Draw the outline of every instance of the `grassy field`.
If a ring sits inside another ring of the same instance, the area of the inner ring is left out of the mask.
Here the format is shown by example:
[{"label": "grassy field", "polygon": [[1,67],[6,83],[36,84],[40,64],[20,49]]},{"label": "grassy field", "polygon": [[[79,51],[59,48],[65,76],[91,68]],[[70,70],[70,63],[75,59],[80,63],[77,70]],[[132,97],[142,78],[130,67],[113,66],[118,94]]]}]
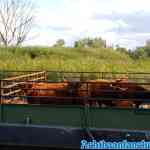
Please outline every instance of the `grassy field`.
[{"label": "grassy field", "polygon": [[48,70],[71,71],[91,71],[120,72],[150,72],[150,59],[146,58],[140,59],[134,59],[132,58],[127,54],[116,51],[112,49],[106,48],[102,49],[82,48],[58,48],[38,47],[26,47],[22,48],[0,48],[0,69],[3,70]]}]

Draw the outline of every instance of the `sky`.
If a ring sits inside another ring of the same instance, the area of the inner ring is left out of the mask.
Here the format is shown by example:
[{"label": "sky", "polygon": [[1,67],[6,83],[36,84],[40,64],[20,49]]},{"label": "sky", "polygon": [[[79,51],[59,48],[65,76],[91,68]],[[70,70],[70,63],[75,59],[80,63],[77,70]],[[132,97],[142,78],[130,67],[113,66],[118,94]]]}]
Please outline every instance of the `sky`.
[{"label": "sky", "polygon": [[36,13],[35,23],[34,27],[29,34],[29,39],[24,43],[31,45],[51,46],[59,39],[63,38],[66,42],[66,46],[72,46],[75,41],[87,37],[101,37],[107,41],[107,45],[110,46],[118,44],[123,47],[130,49],[134,49],[138,46],[143,46],[146,40],[150,38],[150,0],[36,0]]}]

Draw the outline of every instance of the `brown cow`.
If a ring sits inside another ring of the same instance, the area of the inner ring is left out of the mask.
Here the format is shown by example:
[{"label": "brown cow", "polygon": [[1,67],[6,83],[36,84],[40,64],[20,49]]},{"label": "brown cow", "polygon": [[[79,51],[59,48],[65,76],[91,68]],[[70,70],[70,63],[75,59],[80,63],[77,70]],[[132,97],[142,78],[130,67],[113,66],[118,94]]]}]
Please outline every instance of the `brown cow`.
[{"label": "brown cow", "polygon": [[23,99],[16,97],[17,98],[7,99],[2,99],[2,104],[28,104],[28,102],[24,99]]},{"label": "brown cow", "polygon": [[135,106],[134,102],[131,100],[120,100],[116,102],[115,103],[115,107],[124,108],[134,108]]},{"label": "brown cow", "polygon": [[[133,98],[135,97],[136,99],[136,94],[134,93],[141,90],[145,91],[145,89],[143,87],[139,86],[134,83],[130,82],[129,81],[127,78],[120,78],[122,79],[112,80],[99,80],[101,79],[95,80],[90,80],[88,81],[88,85],[87,87],[87,83],[83,83],[79,90],[79,94],[80,96],[97,98],[97,101],[93,101],[95,104],[95,102],[100,104],[98,105],[107,106],[111,106],[127,108],[131,107],[135,107],[135,102],[137,105],[137,106],[142,103],[139,101],[132,100],[132,96]],[[124,98],[130,99],[128,100],[120,100]],[[98,97],[102,98],[98,101]],[[105,98],[105,100],[101,99],[104,98]]]},{"label": "brown cow", "polygon": [[141,103],[143,104],[139,105],[139,108],[144,109],[150,109],[150,104],[148,103]]},{"label": "brown cow", "polygon": [[[31,89],[27,91],[27,95],[30,96],[34,96],[30,98],[28,98],[30,104],[31,103],[43,103],[41,104],[48,103],[56,103],[56,99],[49,99],[48,97],[54,97],[61,98],[59,99],[58,100],[58,104],[62,103],[63,104],[79,104],[92,106],[96,106],[98,107],[99,105],[106,106],[110,106],[123,107],[125,108],[134,106],[134,102],[135,103],[140,106],[141,102],[133,100],[131,99],[136,99],[137,95],[134,93],[141,90],[146,91],[144,88],[132,82],[131,82],[126,78],[122,78],[124,79],[110,80],[104,80],[100,79],[94,80],[90,80],[84,83],[80,82],[70,82],[66,81],[63,83],[34,83],[30,85]],[[72,98],[72,100],[66,101],[68,100],[64,98],[67,97]],[[44,99],[39,97],[42,96],[48,96]],[[80,97],[80,99],[73,99],[76,97]],[[126,98],[129,100],[124,100],[122,99]],[[94,98],[95,100],[92,99]],[[99,100],[97,99],[100,98]]]},{"label": "brown cow", "polygon": [[[32,86],[30,90],[28,90],[26,95],[29,96],[28,99],[29,103],[51,103],[55,101],[51,99],[48,99],[49,96],[50,97],[65,97],[67,93],[68,85],[68,83],[35,83],[33,84],[32,85]],[[48,97],[47,98],[39,98],[41,97]]]},{"label": "brown cow", "polygon": [[44,95],[49,96],[54,96],[59,95],[57,96],[62,95],[63,95],[64,89],[65,91],[68,87],[68,83],[34,83],[32,86],[31,90],[28,91],[29,96],[31,92],[33,94],[31,95],[38,96],[46,96]]},{"label": "brown cow", "polygon": [[94,106],[98,107],[98,106],[103,104],[107,105],[111,105],[111,101],[96,100],[97,97],[107,97],[111,95],[108,94],[108,90],[112,92],[113,88],[111,86],[111,82],[108,80],[98,79],[96,80],[90,80],[84,83],[81,83],[81,85],[79,89],[78,90],[78,95],[81,97],[90,97],[94,98],[96,99],[95,100],[92,100],[88,102],[87,102],[90,106]]},{"label": "brown cow", "polygon": [[[69,82],[65,80],[64,82],[60,83],[32,83],[34,84],[30,85],[30,89],[27,91],[26,92],[27,94],[25,95],[29,96],[28,99],[29,103],[36,103],[49,104],[53,103],[56,104],[83,104],[80,101],[80,100],[73,98],[78,96],[77,89],[79,88],[80,84],[79,82]],[[45,98],[41,98],[39,97],[43,97],[46,96]]]},{"label": "brown cow", "polygon": [[[114,85],[116,89],[118,92],[118,98],[121,98],[134,99],[133,101],[136,105],[136,107],[140,107],[139,106],[142,102],[142,99],[147,98],[150,98],[150,91],[140,85],[137,85],[137,84],[126,79],[122,80],[117,80],[115,84]],[[141,100],[135,100],[137,99],[141,99]]]}]

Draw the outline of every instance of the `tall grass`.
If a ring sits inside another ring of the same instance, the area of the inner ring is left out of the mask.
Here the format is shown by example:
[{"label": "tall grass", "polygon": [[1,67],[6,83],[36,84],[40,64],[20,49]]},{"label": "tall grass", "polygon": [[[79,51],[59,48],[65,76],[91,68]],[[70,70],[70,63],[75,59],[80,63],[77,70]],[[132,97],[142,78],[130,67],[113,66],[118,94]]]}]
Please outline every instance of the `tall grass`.
[{"label": "tall grass", "polygon": [[13,47],[9,48],[2,48],[1,46],[0,51],[0,69],[3,70],[51,70],[58,71],[56,70],[63,71],[85,71],[96,72],[100,71],[109,72],[150,72],[150,61],[148,58],[136,60],[134,60],[128,55],[124,53],[119,52],[112,49],[106,48],[99,49],[85,48],[60,48],[38,47],[27,47],[17,48]]}]

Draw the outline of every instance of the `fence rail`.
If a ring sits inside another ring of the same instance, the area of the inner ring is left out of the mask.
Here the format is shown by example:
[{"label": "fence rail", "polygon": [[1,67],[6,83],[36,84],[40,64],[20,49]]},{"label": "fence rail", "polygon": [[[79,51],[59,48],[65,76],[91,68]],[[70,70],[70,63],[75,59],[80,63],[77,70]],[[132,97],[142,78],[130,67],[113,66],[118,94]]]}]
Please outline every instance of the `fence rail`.
[{"label": "fence rail", "polygon": [[10,96],[15,94],[16,95],[17,95],[22,92],[21,88],[20,87],[24,86],[27,81],[34,81],[45,80],[47,79],[47,75],[45,71],[41,71],[43,72],[30,73],[30,74],[21,75],[13,77],[5,78],[2,80],[1,81],[1,96]]},{"label": "fence rail", "polygon": [[[125,76],[129,78],[136,79],[146,79],[150,81],[150,73],[146,72],[79,72],[63,71],[53,71],[45,70],[44,72],[47,73],[47,76],[49,80],[57,79],[62,78],[76,78],[80,79],[84,78],[88,79],[105,78],[103,79],[110,78],[114,78],[123,77]],[[0,70],[0,79],[2,80],[8,77],[13,78],[12,76],[18,76],[18,78],[28,75],[37,74],[41,73],[44,71],[24,71],[4,70]]]}]

